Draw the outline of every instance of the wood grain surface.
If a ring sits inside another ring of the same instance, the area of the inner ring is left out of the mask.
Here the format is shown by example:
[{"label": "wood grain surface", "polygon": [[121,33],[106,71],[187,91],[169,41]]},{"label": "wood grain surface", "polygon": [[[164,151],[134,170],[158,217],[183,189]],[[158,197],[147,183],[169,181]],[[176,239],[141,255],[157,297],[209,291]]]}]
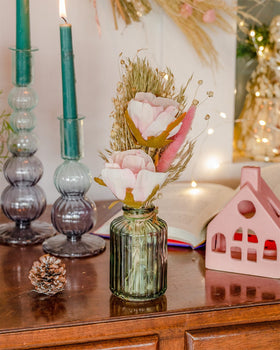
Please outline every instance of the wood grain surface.
[{"label": "wood grain surface", "polygon": [[[41,245],[23,248],[4,246],[0,246],[0,349],[135,349],[205,349],[227,349],[239,340],[237,349],[260,349],[260,344],[269,349],[280,349],[279,329],[280,311],[280,280],[205,270],[204,257],[204,250],[194,251],[190,249],[169,248],[168,257],[168,286],[166,294],[155,301],[143,303],[129,303],[112,296],[109,289],[109,242],[107,239],[105,252],[95,257],[79,259],[62,259],[66,266],[67,274],[67,283],[64,292],[51,297],[40,295],[33,291],[27,275],[34,261],[44,254]],[[109,210],[107,202],[98,202],[98,226],[115,213]],[[50,206],[42,219],[50,222]],[[1,215],[0,219],[3,223],[6,219]],[[257,341],[258,337],[262,337],[262,343]]]}]

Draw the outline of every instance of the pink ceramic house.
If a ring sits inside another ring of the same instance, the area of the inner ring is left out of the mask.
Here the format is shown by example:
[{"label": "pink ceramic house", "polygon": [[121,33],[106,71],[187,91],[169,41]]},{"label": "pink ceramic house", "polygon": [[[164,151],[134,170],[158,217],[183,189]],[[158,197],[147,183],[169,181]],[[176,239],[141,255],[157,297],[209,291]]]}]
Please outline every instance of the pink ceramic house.
[{"label": "pink ceramic house", "polygon": [[280,278],[280,202],[266,183],[261,177],[260,168],[256,167],[243,167],[241,177],[240,189],[232,199],[217,215],[210,223],[207,228],[206,253],[206,268],[211,269],[276,278]]}]

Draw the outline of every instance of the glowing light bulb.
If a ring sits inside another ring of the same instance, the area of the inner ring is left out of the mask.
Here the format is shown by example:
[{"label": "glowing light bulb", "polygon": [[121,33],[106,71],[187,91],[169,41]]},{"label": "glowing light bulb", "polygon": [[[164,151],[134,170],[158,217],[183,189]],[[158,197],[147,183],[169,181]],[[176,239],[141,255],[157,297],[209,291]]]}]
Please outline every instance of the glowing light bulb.
[{"label": "glowing light bulb", "polygon": [[267,123],[263,120],[260,120],[259,123],[261,126],[265,126],[266,124]]},{"label": "glowing light bulb", "polygon": [[259,42],[263,40],[263,36],[261,34],[257,39]]},{"label": "glowing light bulb", "polygon": [[210,157],[207,161],[207,163],[206,164],[209,169],[218,169],[220,166],[220,162],[217,157]]},{"label": "glowing light bulb", "polygon": [[256,91],[255,94],[256,97],[259,97],[260,96],[260,92],[258,91]]},{"label": "glowing light bulb", "polygon": [[197,185],[196,181],[192,180],[194,181],[191,181],[191,186],[192,188],[196,188],[197,186]]},{"label": "glowing light bulb", "polygon": [[243,27],[245,23],[243,20],[239,22],[239,26]]},{"label": "glowing light bulb", "polygon": [[255,33],[256,34],[254,30],[251,30],[249,34],[250,34],[251,37],[255,37]]},{"label": "glowing light bulb", "polygon": [[260,46],[259,49],[260,51],[264,51],[264,46]]},{"label": "glowing light bulb", "polygon": [[221,114],[219,114],[221,118],[226,119],[227,117],[226,113],[222,112],[219,113]]},{"label": "glowing light bulb", "polygon": [[167,80],[168,80],[169,77],[167,73],[164,75],[164,79]]},{"label": "glowing light bulb", "polygon": [[268,138],[262,138],[262,142],[264,143],[268,143],[269,142]]},{"label": "glowing light bulb", "polygon": [[214,134],[214,129],[213,128],[209,128],[207,131],[208,135],[210,135]]},{"label": "glowing light bulb", "polygon": [[197,181],[192,180],[194,181],[191,181],[191,188],[189,189],[188,190],[190,194],[194,195],[198,195],[201,191],[201,190],[198,186],[196,182]]}]

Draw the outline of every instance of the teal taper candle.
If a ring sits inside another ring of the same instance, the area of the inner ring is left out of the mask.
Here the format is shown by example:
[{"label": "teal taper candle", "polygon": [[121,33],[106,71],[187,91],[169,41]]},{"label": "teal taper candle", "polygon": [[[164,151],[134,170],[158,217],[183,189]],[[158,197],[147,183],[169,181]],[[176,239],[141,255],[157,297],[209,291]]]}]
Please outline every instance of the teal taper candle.
[{"label": "teal taper candle", "polygon": [[16,0],[16,51],[17,49],[16,58],[16,84],[20,86],[28,85],[31,81],[31,55],[30,48],[31,50],[30,39],[30,27],[29,4],[29,0]]},{"label": "teal taper candle", "polygon": [[77,111],[74,66],[74,59],[72,43],[72,29],[70,24],[66,20],[65,1],[60,0],[60,15],[66,23],[60,26],[61,61],[62,81],[63,103],[63,131],[62,135],[63,139],[62,156],[67,159],[76,159],[80,158],[79,139],[79,132],[78,123],[72,122],[74,123],[69,122],[69,121],[78,119]]},{"label": "teal taper candle", "polygon": [[62,80],[63,102],[63,115],[65,119],[76,119],[77,117],[76,97],[75,84],[74,61],[72,42],[72,30],[70,24],[66,23],[67,24],[60,25],[60,31],[61,53],[61,60]]}]

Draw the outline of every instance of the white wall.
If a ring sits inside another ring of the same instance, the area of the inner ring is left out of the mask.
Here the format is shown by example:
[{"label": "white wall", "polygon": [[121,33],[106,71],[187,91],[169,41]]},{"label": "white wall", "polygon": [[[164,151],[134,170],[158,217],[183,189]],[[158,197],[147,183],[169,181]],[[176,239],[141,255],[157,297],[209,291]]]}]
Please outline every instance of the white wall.
[{"label": "white wall", "polygon": [[[98,152],[108,146],[111,122],[109,115],[112,109],[111,99],[115,94],[116,83],[119,79],[119,55],[122,51],[125,56],[134,57],[138,49],[146,49],[145,53],[152,63],[160,68],[170,67],[175,76],[178,88],[194,73],[194,83],[201,78],[204,82],[198,97],[203,100],[206,91],[211,90],[215,91],[215,97],[207,101],[199,108],[193,128],[193,136],[197,135],[207,126],[203,116],[208,113],[212,116],[208,125],[216,130],[210,137],[205,131],[198,139],[196,153],[182,179],[196,179],[206,181],[229,183],[239,176],[239,167],[231,165],[232,149],[233,115],[235,64],[235,36],[217,30],[212,38],[219,53],[220,65],[219,69],[213,72],[210,68],[202,65],[183,34],[166,14],[155,4],[153,12],[143,18],[142,22],[125,27],[119,19],[119,32],[114,29],[110,0],[97,0],[98,12],[103,35],[99,38],[95,21],[92,0],[66,0],[68,18],[73,27],[73,39],[77,85],[77,96],[79,113],[86,116],[85,139],[85,157],[83,161],[90,169],[94,177],[98,176],[104,163],[98,156]],[[53,185],[53,174],[57,166],[61,164],[58,116],[62,114],[62,102],[60,64],[59,29],[58,0],[30,0],[32,46],[39,48],[39,52],[35,54],[35,68],[34,87],[39,97],[39,105],[34,109],[37,119],[36,132],[40,139],[37,155],[44,164],[44,176],[39,184],[46,191],[48,203],[52,203],[59,195]],[[0,14],[1,31],[0,44],[0,89],[4,90],[0,103],[0,109],[8,109],[7,96],[12,87],[11,80],[11,56],[8,47],[15,45],[15,0],[0,0],[1,9]],[[110,191],[93,183],[90,192],[94,199],[111,198]],[[222,162],[220,169],[210,170],[205,166],[207,159],[214,154]],[[0,182],[1,190],[7,185],[3,177]],[[219,115],[220,111],[227,114],[227,119],[222,119]],[[190,100],[194,97],[190,91]]]}]

